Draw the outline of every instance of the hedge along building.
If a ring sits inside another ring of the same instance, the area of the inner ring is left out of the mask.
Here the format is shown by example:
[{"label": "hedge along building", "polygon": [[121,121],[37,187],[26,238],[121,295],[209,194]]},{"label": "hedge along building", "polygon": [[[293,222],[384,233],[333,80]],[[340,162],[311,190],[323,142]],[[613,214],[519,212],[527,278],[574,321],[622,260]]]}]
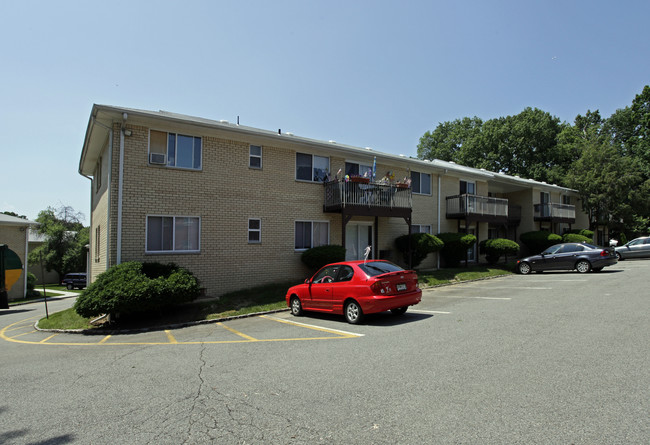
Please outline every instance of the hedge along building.
[{"label": "hedge along building", "polygon": [[[586,222],[586,216],[576,210],[577,193],[569,189],[438,161],[424,161],[328,141],[310,139],[279,131],[272,131],[172,113],[93,105],[80,158],[79,173],[91,179],[91,280],[113,265],[128,261],[174,262],[194,272],[210,295],[271,282],[305,279],[309,272],[300,261],[302,251],[323,244],[345,244],[348,259],[362,258],[366,246],[371,245],[370,257],[402,260],[394,248],[394,239],[410,231],[436,233],[452,231],[475,233],[480,240],[492,235],[517,239],[519,233],[544,228],[559,231]],[[420,267],[437,267],[439,258],[432,254]],[[399,182],[410,182],[406,189]]]}]

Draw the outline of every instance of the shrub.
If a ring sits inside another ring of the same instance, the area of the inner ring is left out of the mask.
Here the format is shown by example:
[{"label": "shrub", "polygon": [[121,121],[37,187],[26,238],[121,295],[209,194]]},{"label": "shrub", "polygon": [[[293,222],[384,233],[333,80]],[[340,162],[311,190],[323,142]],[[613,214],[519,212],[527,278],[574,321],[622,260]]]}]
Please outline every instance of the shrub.
[{"label": "shrub", "polygon": [[324,245],[309,249],[302,253],[301,260],[306,266],[315,271],[328,264],[343,261],[345,260],[346,249],[340,245]]},{"label": "shrub", "polygon": [[627,244],[628,241],[626,236],[625,233],[621,232],[619,236],[619,242],[618,246]]},{"label": "shrub", "polygon": [[593,240],[594,232],[590,230],[586,229],[574,229],[569,232],[571,233],[581,235],[590,239],[591,240]]},{"label": "shrub", "polygon": [[580,243],[584,242],[587,243],[591,243],[593,242],[592,238],[589,238],[585,236],[575,233],[565,233],[562,237],[562,242],[567,243]]},{"label": "shrub", "polygon": [[27,286],[26,297],[29,298],[35,298],[40,296],[40,292],[36,290],[35,289],[36,281],[36,277],[33,273],[29,272],[27,275]]},{"label": "shrub", "polygon": [[476,243],[477,239],[474,235],[459,233],[441,233],[436,236],[443,241],[444,245],[441,251],[441,255],[445,262],[445,267],[457,267],[460,263],[461,260],[466,259],[468,249]]},{"label": "shrub", "polygon": [[485,240],[480,243],[480,252],[486,255],[487,262],[491,264],[496,264],[501,256],[505,256],[507,262],[507,255],[516,255],[519,251],[519,244],[511,240],[500,238],[496,239],[491,239]]},{"label": "shrub", "polygon": [[91,317],[106,314],[130,314],[161,309],[191,301],[197,298],[200,294],[199,281],[190,271],[173,264],[127,262],[113,267],[98,276],[77,299],[74,306],[75,311],[83,317]]},{"label": "shrub", "polygon": [[520,237],[521,241],[528,249],[531,253],[536,254],[541,252],[551,246],[562,242],[562,237],[547,231],[533,231],[524,233]]},{"label": "shrub", "polygon": [[[439,238],[427,233],[414,233],[410,235],[411,245],[410,251],[411,255],[411,267],[415,268],[431,253],[437,252],[443,248],[444,244]],[[402,253],[405,264],[409,264],[409,235],[402,235],[395,239],[395,246]]]}]

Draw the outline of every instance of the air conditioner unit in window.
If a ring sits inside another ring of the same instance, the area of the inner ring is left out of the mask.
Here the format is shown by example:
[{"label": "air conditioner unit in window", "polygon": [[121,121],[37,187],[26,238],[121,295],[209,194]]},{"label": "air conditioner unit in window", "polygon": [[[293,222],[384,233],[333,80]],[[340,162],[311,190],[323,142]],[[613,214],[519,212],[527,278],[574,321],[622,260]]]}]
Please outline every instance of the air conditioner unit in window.
[{"label": "air conditioner unit in window", "polygon": [[166,155],[162,153],[150,153],[150,157],[149,162],[150,164],[154,164],[165,165],[166,163]]}]

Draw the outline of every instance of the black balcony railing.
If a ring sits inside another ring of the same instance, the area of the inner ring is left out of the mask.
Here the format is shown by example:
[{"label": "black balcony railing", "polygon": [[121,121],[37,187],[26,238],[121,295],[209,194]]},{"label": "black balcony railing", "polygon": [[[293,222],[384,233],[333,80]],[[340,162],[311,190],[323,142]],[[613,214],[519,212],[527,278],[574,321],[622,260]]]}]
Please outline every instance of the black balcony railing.
[{"label": "black balcony railing", "polygon": [[390,185],[369,182],[335,181],[324,183],[324,212],[340,212],[344,210],[353,213],[355,208],[365,214],[375,214],[379,216],[395,211],[406,210],[411,211],[412,205],[412,194],[410,188],[394,184]]},{"label": "black balcony railing", "polygon": [[467,194],[451,196],[446,197],[446,216],[450,219],[464,219],[477,221],[498,222],[507,222],[509,211],[508,200],[506,199]]},{"label": "black balcony railing", "polygon": [[574,223],[576,215],[574,205],[554,203],[542,203],[534,205],[534,220],[539,221],[546,221],[559,222]]}]

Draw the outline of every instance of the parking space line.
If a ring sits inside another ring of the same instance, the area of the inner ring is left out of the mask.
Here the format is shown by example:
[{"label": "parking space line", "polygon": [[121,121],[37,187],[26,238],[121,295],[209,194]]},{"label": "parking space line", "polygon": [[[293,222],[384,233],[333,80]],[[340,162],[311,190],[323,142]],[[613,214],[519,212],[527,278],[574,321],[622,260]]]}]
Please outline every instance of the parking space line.
[{"label": "parking space line", "polygon": [[443,311],[432,311],[416,309],[412,309],[408,311],[411,312],[416,313],[435,314],[451,314],[451,312]]},{"label": "parking space line", "polygon": [[225,325],[221,322],[216,323],[216,324],[237,335],[250,341],[258,341],[256,338],[249,336],[230,327]]},{"label": "parking space line", "polygon": [[39,343],[45,343],[49,340],[58,335],[60,334],[56,333],[40,341]]},{"label": "parking space line", "polygon": [[484,297],[462,296],[451,296],[437,295],[434,297],[439,298],[460,299],[475,299],[496,300],[503,300],[508,301],[512,299],[508,297]]},{"label": "parking space line", "polygon": [[178,343],[178,342],[173,335],[170,330],[166,330],[163,332],[165,332],[170,343],[174,343],[172,344]]},{"label": "parking space line", "polygon": [[33,330],[29,332],[27,332],[10,337],[9,338],[13,339],[21,336],[30,334],[38,332],[37,330]]},{"label": "parking space line", "polygon": [[113,335],[108,335],[106,336],[102,339],[102,340],[98,342],[98,344],[102,344],[108,341],[112,336]]},{"label": "parking space line", "polygon": [[341,334],[347,337],[361,337],[365,335],[365,334],[352,333],[347,331],[340,330],[320,327],[320,326],[313,325],[292,321],[282,319],[270,316],[262,315],[260,317],[278,322],[296,326],[329,333],[336,334]]}]

